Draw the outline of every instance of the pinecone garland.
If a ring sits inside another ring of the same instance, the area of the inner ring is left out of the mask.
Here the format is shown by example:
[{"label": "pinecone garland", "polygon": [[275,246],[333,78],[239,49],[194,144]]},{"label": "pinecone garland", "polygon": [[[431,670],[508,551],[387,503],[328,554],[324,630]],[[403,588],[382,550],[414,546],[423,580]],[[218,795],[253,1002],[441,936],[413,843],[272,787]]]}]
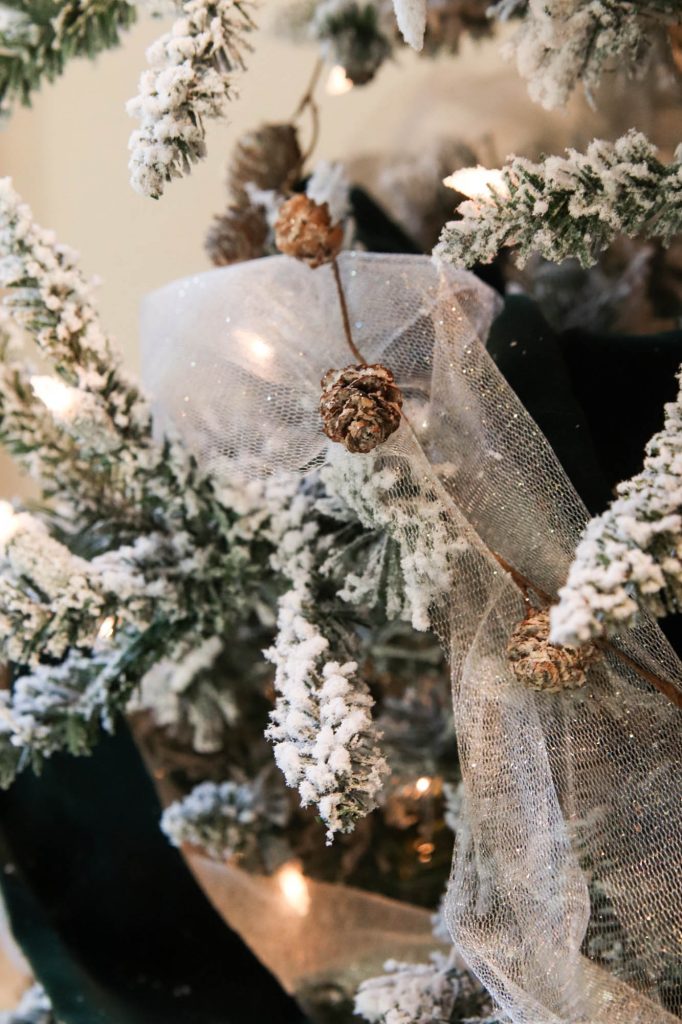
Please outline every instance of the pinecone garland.
[{"label": "pinecone garland", "polygon": [[333,259],[341,248],[343,241],[343,227],[341,223],[332,226],[328,203],[318,204],[304,194],[296,194],[286,201],[280,209],[279,217],[275,225],[275,237],[277,248],[283,253],[304,261],[313,269]]},{"label": "pinecone garland", "polygon": [[205,249],[212,263],[217,266],[224,266],[260,257],[265,254],[265,245],[268,235],[268,226],[264,209],[252,206],[244,208],[233,206],[228,209],[226,213],[215,217],[205,237]]},{"label": "pinecone garland", "polygon": [[532,610],[513,632],[508,645],[507,654],[513,675],[527,687],[549,693],[556,693],[566,689],[581,688],[587,681],[586,668],[599,657],[596,647],[591,643],[578,648],[553,645],[549,641],[550,628],[549,609]]},{"label": "pinecone garland", "polygon": [[249,199],[245,185],[252,184],[262,190],[285,191],[293,185],[302,167],[303,158],[296,129],[291,123],[279,124],[266,124],[242,136],[235,146],[228,168],[227,185],[239,204],[249,204]]},{"label": "pinecone garland", "polygon": [[403,398],[390,370],[379,364],[348,366],[341,370],[331,370],[326,373],[321,382],[323,390],[320,402],[320,409],[325,434],[333,441],[344,444],[348,451],[354,453],[368,453],[384,442],[399,427]]}]

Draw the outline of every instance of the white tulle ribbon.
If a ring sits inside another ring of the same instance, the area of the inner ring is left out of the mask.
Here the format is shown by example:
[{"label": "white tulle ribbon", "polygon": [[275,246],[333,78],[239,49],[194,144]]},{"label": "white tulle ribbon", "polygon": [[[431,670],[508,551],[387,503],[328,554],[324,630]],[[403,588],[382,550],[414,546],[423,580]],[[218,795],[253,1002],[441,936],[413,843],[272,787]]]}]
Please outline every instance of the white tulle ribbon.
[{"label": "white tulle ribbon", "polygon": [[[495,556],[500,556],[544,592],[555,593],[562,581],[587,514],[547,442],[495,367],[482,342],[500,302],[476,277],[439,266],[427,258],[347,253],[340,260],[355,343],[369,362],[381,362],[392,370],[406,397],[407,422],[374,456],[350,456],[337,446],[332,456],[337,466],[350,459],[392,460],[430,490],[457,555],[452,581],[428,609],[432,627],[448,646],[452,665],[455,721],[465,792],[467,830],[459,836],[445,911],[455,941],[465,958],[516,1024],[657,1024],[676,1019],[660,1002],[664,979],[681,971],[679,855],[682,851],[679,712],[620,663],[606,658],[592,670],[587,688],[570,694],[537,694],[524,689],[511,675],[505,653],[510,633],[525,613],[522,595]],[[178,429],[203,466],[224,480],[282,472],[306,473],[331,455],[318,418],[319,380],[326,370],[350,364],[331,268],[310,269],[286,257],[276,257],[213,271],[171,284],[147,298],[142,315],[144,379],[156,403],[158,424]],[[655,624],[647,622],[621,642],[631,654],[680,685],[682,667]],[[409,495],[396,491],[386,524],[405,547],[419,550],[419,532],[429,525],[406,523]]]}]

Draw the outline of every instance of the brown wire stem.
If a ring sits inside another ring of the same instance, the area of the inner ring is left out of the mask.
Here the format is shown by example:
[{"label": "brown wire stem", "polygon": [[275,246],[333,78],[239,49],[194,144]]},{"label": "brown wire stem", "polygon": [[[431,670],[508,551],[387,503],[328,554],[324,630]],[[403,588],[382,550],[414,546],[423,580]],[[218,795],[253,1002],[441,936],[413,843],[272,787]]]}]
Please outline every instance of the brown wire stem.
[{"label": "brown wire stem", "polygon": [[315,97],[315,92],[324,64],[323,59],[318,59],[314,66],[309,83],[292,117],[292,121],[297,120],[307,109],[310,111],[312,128],[311,139],[301,159],[301,170],[314,151],[318,142],[320,124],[319,109]]},{"label": "brown wire stem", "polygon": [[331,261],[333,271],[340,305],[345,337],[348,345],[355,358],[363,365],[367,365],[367,361],[362,354],[353,341],[349,313],[346,298],[342,283],[337,259],[334,256]]},{"label": "brown wire stem", "polygon": [[324,64],[324,60],[320,58],[315,63],[312,74],[307,87],[291,119],[295,121],[314,100],[314,95]]},{"label": "brown wire stem", "polygon": [[[629,668],[638,674],[663,695],[678,708],[682,709],[682,694],[674,684],[646,668],[616,645],[607,640],[602,639],[595,641],[595,645],[602,650],[613,655]],[[534,592],[542,602],[548,605],[555,604],[555,598],[536,586],[513,567],[501,556],[493,552],[494,557],[498,563],[509,575],[522,593],[525,601],[529,604],[529,592]]]}]

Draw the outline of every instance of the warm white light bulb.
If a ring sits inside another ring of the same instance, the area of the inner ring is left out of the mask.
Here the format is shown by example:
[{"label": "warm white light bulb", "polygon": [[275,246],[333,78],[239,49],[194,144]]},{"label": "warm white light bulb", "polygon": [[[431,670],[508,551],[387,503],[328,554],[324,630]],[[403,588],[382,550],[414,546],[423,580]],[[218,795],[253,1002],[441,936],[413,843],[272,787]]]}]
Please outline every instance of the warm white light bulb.
[{"label": "warm white light bulb", "polygon": [[253,356],[260,362],[267,362],[272,358],[273,350],[269,344],[259,337],[254,337],[250,343],[250,349]]},{"label": "warm white light bulb", "polygon": [[353,83],[347,75],[345,69],[340,65],[335,65],[330,70],[325,89],[328,95],[335,96],[343,95],[349,92],[353,87]]},{"label": "warm white light bulb", "polygon": [[7,544],[14,534],[17,528],[17,517],[11,504],[6,501],[0,501],[0,547]]},{"label": "warm white light bulb", "polygon": [[108,641],[112,639],[115,630],[116,620],[114,616],[110,615],[102,621],[99,627],[97,636],[100,641]]},{"label": "warm white light bulb", "polygon": [[283,897],[285,901],[294,912],[301,916],[305,916],[308,912],[310,904],[310,896],[307,882],[299,866],[291,863],[282,867],[277,874],[277,881]]},{"label": "warm white light bulb", "polygon": [[273,358],[274,350],[272,346],[256,333],[246,330],[239,329],[234,332],[236,338],[244,348],[247,354],[258,364],[263,365],[269,362]]},{"label": "warm white light bulb", "polygon": [[78,397],[78,390],[70,387],[52,376],[34,375],[30,380],[34,393],[56,417],[64,419],[69,417],[76,405]]},{"label": "warm white light bulb", "polygon": [[419,778],[418,778],[415,784],[415,788],[419,794],[425,794],[430,789],[432,781],[430,777],[424,776]]},{"label": "warm white light bulb", "polygon": [[487,198],[496,193],[505,196],[509,196],[509,190],[501,170],[487,168],[480,165],[474,167],[462,168],[444,179],[442,184],[472,199]]}]

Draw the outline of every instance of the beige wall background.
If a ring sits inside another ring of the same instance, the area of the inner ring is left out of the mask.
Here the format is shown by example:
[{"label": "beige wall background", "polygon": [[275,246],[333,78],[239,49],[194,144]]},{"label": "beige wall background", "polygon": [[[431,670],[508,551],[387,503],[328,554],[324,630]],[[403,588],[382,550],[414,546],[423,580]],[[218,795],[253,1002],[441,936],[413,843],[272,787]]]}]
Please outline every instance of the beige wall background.
[{"label": "beige wall background", "polygon": [[[96,62],[74,61],[60,80],[43,87],[30,109],[18,109],[0,136],[0,172],[10,175],[42,224],[55,228],[61,240],[80,250],[86,272],[101,276],[100,302],[105,321],[119,341],[128,364],[136,366],[138,304],[143,293],[171,279],[209,266],[202,250],[202,238],[210,217],[224,206],[223,172],[226,159],[238,135],[264,121],[290,118],[306,86],[316,58],[315,47],[295,45],[276,36],[272,26],[279,0],[261,9],[248,72],[240,78],[240,98],[229,106],[229,121],[209,124],[209,155],[187,178],[173,182],[159,202],[134,194],[127,181],[127,141],[134,124],[123,105],[135,93],[146,47],[169,23],[146,17],[126,36],[123,47],[101,55]],[[320,157],[346,159],[368,152],[415,149],[437,133],[476,139],[487,132],[494,134],[501,154],[525,141],[529,126],[546,120],[526,99],[524,84],[498,60],[498,43],[465,44],[459,57],[421,61],[405,47],[398,60],[382,68],[375,82],[341,97],[329,97],[319,88],[322,128],[317,152]]]},{"label": "beige wall background", "polygon": [[[159,202],[139,197],[128,185],[127,142],[134,123],[125,113],[124,102],[135,93],[147,45],[167,27],[168,21],[145,17],[125,38],[123,46],[91,62],[74,61],[60,80],[42,88],[30,109],[18,109],[0,135],[0,173],[10,175],[41,223],[81,252],[85,272],[101,277],[100,304],[105,324],[118,340],[128,366],[138,367],[137,313],[142,295],[165,282],[208,267],[201,240],[211,217],[225,206],[223,176],[226,159],[238,135],[264,121],[290,118],[304,90],[316,59],[316,47],[296,45],[275,35],[273,24],[285,0],[272,0],[259,11],[260,30],[253,37],[254,51],[240,83],[240,98],[230,106],[228,122],[209,125],[209,155],[188,178],[174,182]],[[576,102],[568,113],[549,115],[529,103],[524,83],[500,60],[499,39],[478,44],[465,39],[460,54],[432,60],[419,58],[406,48],[380,72],[374,83],[334,98],[319,89],[322,127],[317,154],[322,158],[346,160],[379,152],[414,152],[440,134],[472,142],[491,135],[500,158],[512,150],[530,152],[583,141],[593,117],[586,117],[584,103]],[[0,464],[0,492],[9,493],[18,485],[5,463]]]}]

